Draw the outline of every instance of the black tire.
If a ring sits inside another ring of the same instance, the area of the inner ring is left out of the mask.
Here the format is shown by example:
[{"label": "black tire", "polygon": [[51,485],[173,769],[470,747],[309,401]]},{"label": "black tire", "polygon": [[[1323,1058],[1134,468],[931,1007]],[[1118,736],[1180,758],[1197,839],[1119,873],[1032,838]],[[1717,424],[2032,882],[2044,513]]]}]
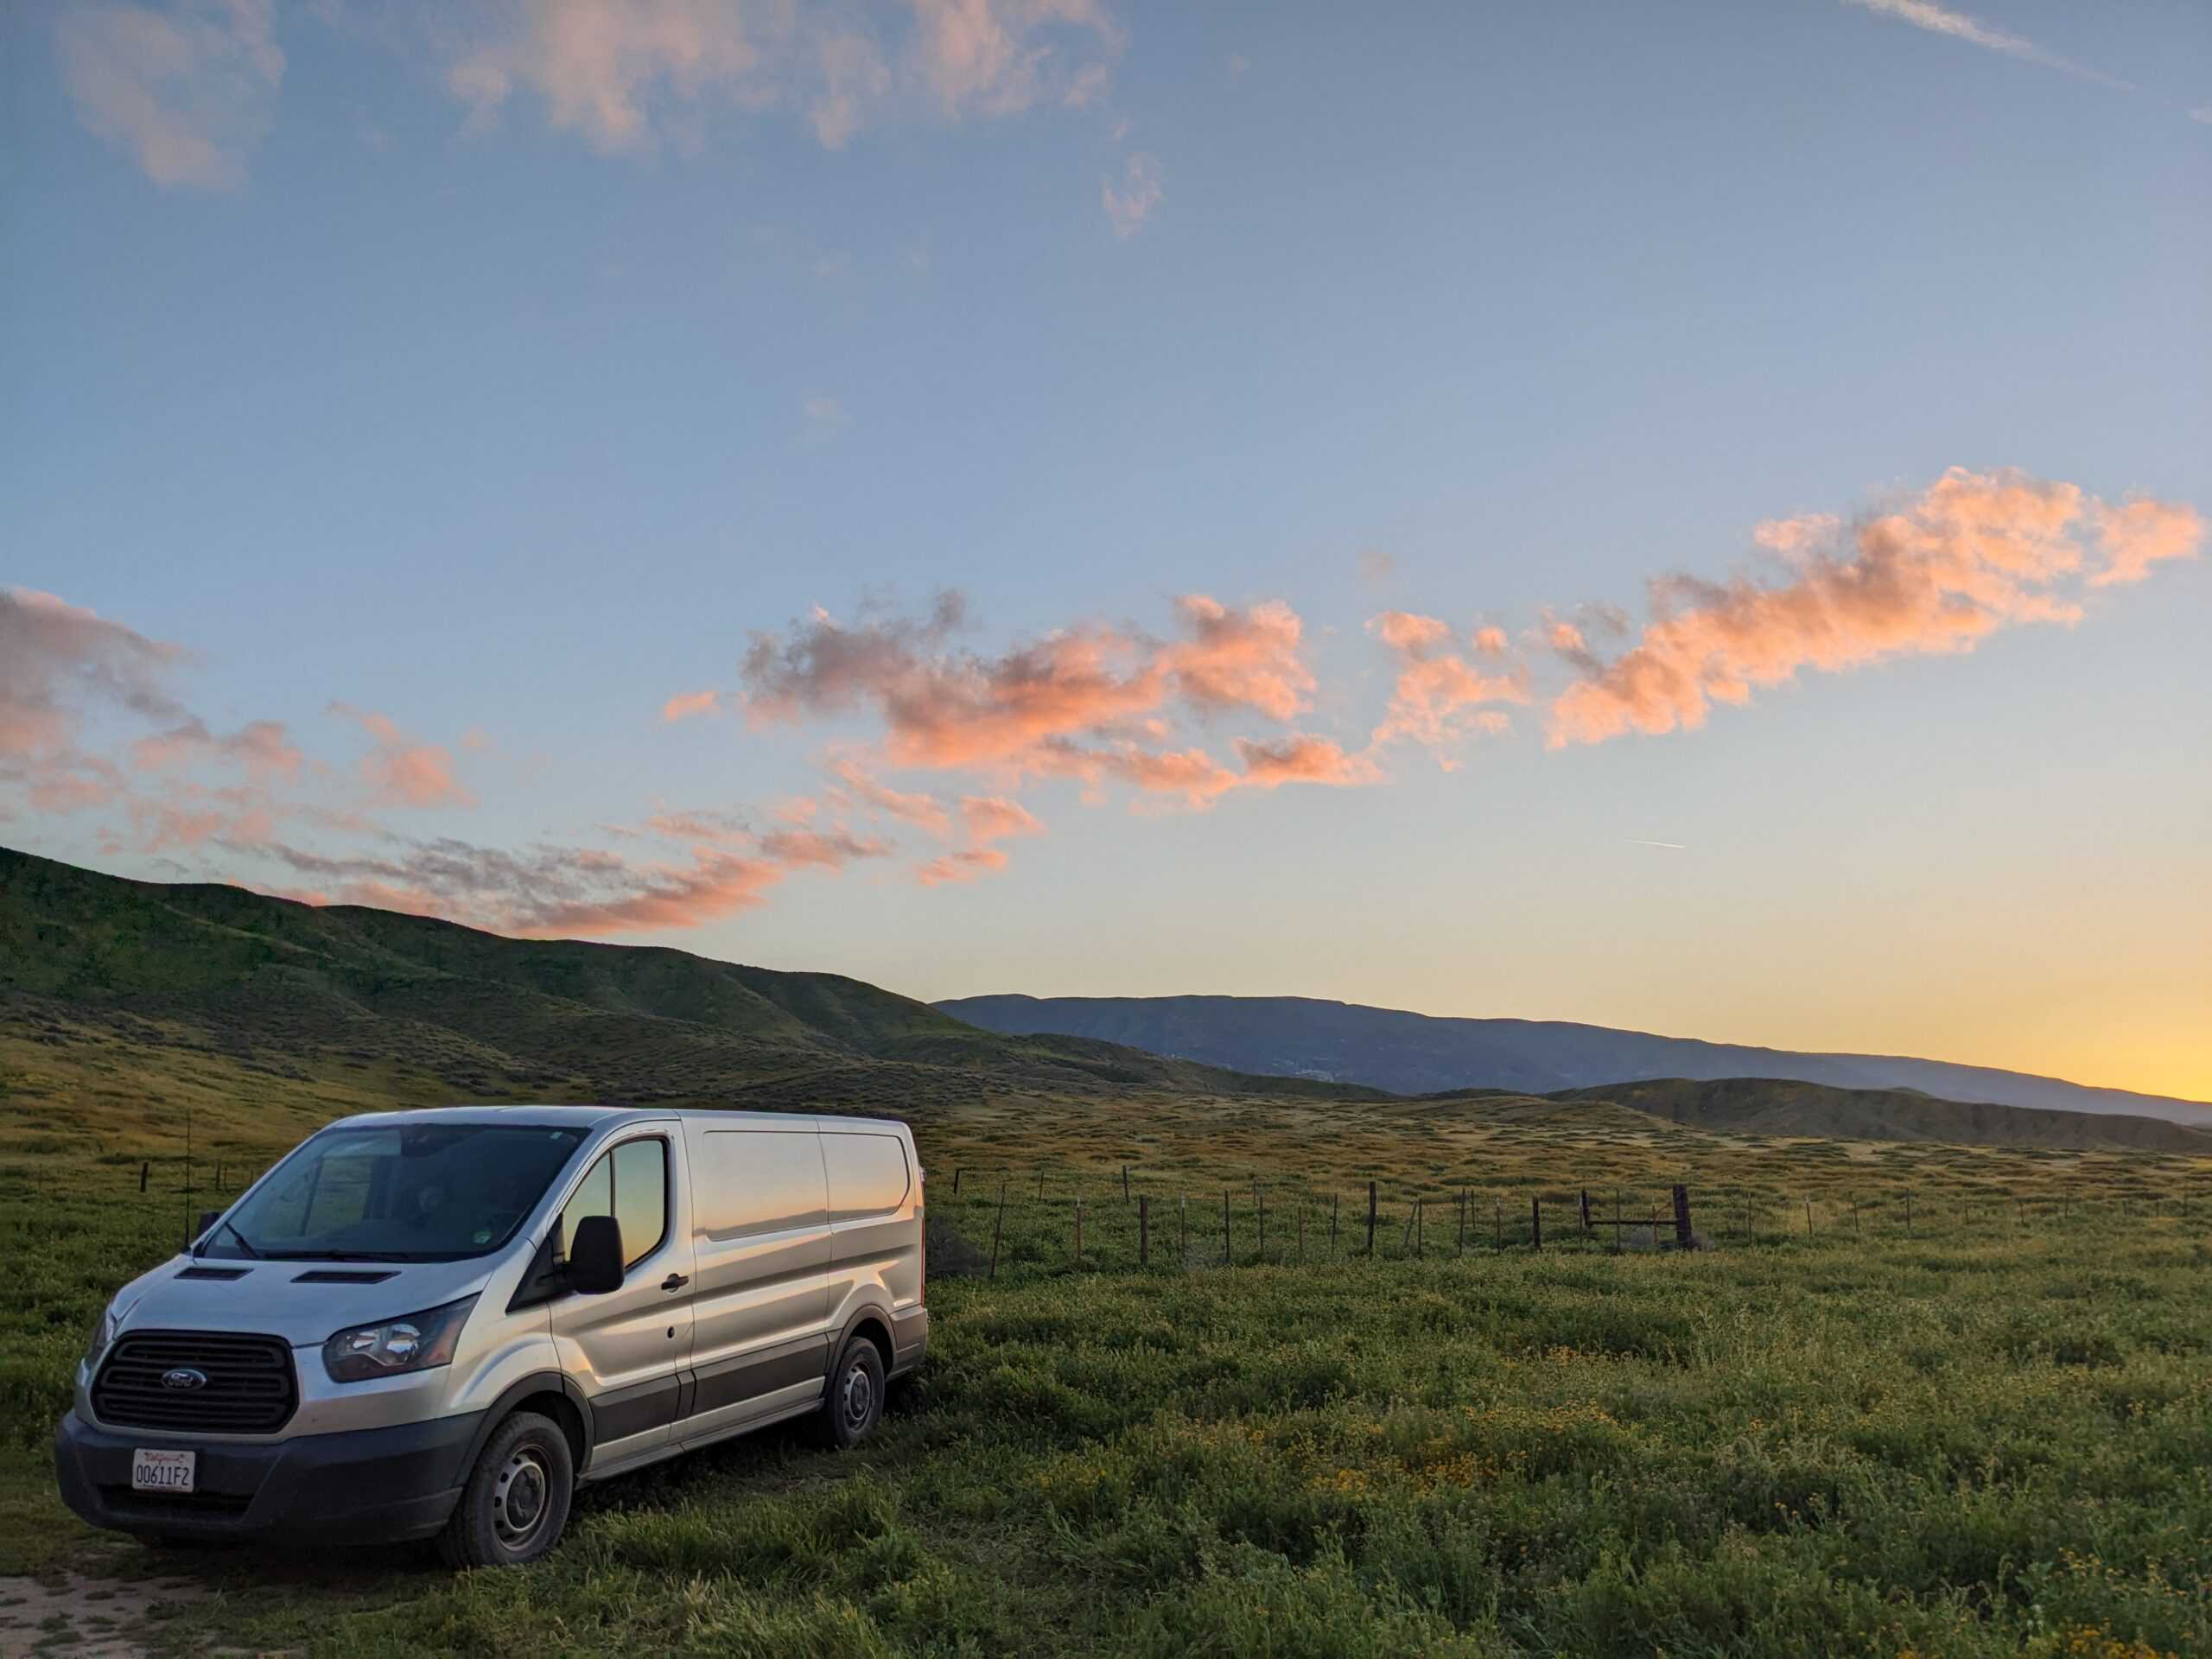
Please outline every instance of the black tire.
[{"label": "black tire", "polygon": [[501,1423],[483,1446],[448,1525],[438,1539],[439,1553],[448,1566],[457,1568],[519,1566],[543,1557],[558,1541],[570,1510],[574,1487],[573,1458],[568,1440],[557,1424],[535,1413],[518,1412]]},{"label": "black tire", "polygon": [[880,1352],[865,1335],[855,1335],[849,1340],[831,1372],[819,1421],[820,1436],[827,1445],[840,1451],[857,1445],[873,1431],[881,1414],[885,1393],[885,1370]]}]

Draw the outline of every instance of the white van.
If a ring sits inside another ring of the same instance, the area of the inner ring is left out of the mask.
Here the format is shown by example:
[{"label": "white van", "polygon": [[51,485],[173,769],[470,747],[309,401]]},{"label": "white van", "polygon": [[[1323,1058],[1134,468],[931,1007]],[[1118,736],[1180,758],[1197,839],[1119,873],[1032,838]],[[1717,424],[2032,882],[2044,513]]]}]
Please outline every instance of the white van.
[{"label": "white van", "polygon": [[307,1140],[219,1214],[207,1214],[189,1249],[125,1286],[92,1331],[56,1441],[61,1493],[92,1523],[156,1538],[281,1538],[289,1544],[435,1537],[455,1566],[516,1565],[541,1556],[561,1535],[575,1486],[768,1424],[814,1413],[831,1444],[851,1446],[877,1422],[887,1380],[918,1365],[927,1344],[922,1173],[907,1126],[893,1121],[715,1111],[510,1105],[365,1115],[339,1121]]}]

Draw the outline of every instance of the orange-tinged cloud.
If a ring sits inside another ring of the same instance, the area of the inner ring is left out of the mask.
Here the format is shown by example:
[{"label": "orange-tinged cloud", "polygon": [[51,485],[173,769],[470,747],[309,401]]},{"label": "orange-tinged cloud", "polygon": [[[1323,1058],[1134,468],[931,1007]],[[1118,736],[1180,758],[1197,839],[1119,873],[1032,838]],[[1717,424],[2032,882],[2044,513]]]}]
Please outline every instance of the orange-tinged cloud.
[{"label": "orange-tinged cloud", "polygon": [[1805,667],[1834,673],[1898,655],[1967,652],[1999,628],[2031,622],[2073,622],[2082,613],[2072,584],[2086,572],[2089,587],[2139,580],[2157,561],[2192,555],[2202,534],[2192,509],[2144,500],[2109,508],[2069,483],[2037,480],[2012,470],[1983,474],[1955,467],[1919,495],[1861,522],[1847,533],[1825,517],[1771,522],[1761,527],[1761,543],[1791,555],[1798,574],[1787,582],[1767,586],[1742,575],[1722,583],[1672,575],[1652,584],[1653,618],[1635,646],[1607,663],[1579,639],[1555,645],[1586,677],[1554,700],[1548,732],[1551,747],[1701,726],[1713,702],[1745,704],[1756,689],[1787,683]]},{"label": "orange-tinged cloud", "polygon": [[883,785],[871,775],[859,761],[848,755],[833,760],[830,769],[853,797],[869,808],[942,837],[950,831],[949,812],[938,800],[925,792],[899,791]]},{"label": "orange-tinged cloud", "polygon": [[1280,740],[1263,741],[1239,739],[1235,745],[1244,769],[1243,784],[1268,790],[1292,782],[1344,787],[1364,786],[1382,781],[1382,773],[1370,755],[1348,753],[1334,741],[1294,733]]},{"label": "orange-tinged cloud", "polygon": [[1006,838],[1040,834],[1045,828],[1041,822],[1017,802],[1003,797],[963,797],[961,802],[962,817],[971,844],[979,846]]},{"label": "orange-tinged cloud", "polygon": [[661,710],[664,721],[673,722],[694,716],[713,713],[716,710],[719,700],[719,691],[709,689],[699,691],[672,696],[664,702]]},{"label": "orange-tinged cloud", "polygon": [[[1368,629],[1398,655],[1401,668],[1384,719],[1374,730],[1370,743],[1376,747],[1404,740],[1427,746],[1446,771],[1459,765],[1454,748],[1471,736],[1502,730],[1506,717],[1485,704],[1526,702],[1529,694],[1525,673],[1517,670],[1501,674],[1487,674],[1452,650],[1452,629],[1440,618],[1391,610],[1370,619]],[[1494,659],[1506,650],[1503,631],[1489,626],[1478,630],[1470,641],[1476,651]]]},{"label": "orange-tinged cloud", "polygon": [[1191,594],[1177,601],[1178,610],[1194,636],[1190,641],[1166,647],[1159,658],[1184,700],[1204,709],[1249,709],[1277,719],[1288,719],[1306,707],[1317,682],[1300,656],[1301,620],[1286,603],[1269,601],[1239,613],[1204,594]]},{"label": "orange-tinged cloud", "polygon": [[995,849],[983,848],[951,852],[915,867],[915,877],[923,887],[972,881],[982,875],[1003,870],[1009,861],[1007,854]]},{"label": "orange-tinged cloud", "polygon": [[375,747],[359,762],[359,775],[369,788],[373,804],[422,808],[474,805],[474,798],[455,779],[452,753],[442,746],[410,741],[388,716],[334,701],[329,706],[330,712],[357,721],[375,741]]},{"label": "orange-tinged cloud", "polygon": [[965,614],[957,595],[943,596],[927,620],[869,620],[848,626],[820,613],[782,636],[755,635],[742,667],[748,709],[757,725],[871,706],[885,724],[880,758],[897,769],[966,772],[1011,781],[1029,775],[1125,779],[1143,787],[1192,792],[1201,770],[1188,753],[1155,754],[1147,746],[1167,733],[1166,715],[1177,709],[1209,715],[1243,709],[1281,719],[1304,707],[1315,683],[1300,654],[1302,622],[1288,607],[1274,601],[1240,611],[1197,594],[1177,601],[1186,637],[1165,643],[1101,625],[1077,625],[992,658],[952,650],[947,641]]},{"label": "orange-tinged cloud", "polygon": [[304,763],[302,751],[289,741],[283,724],[266,720],[251,721],[235,733],[218,736],[195,717],[169,729],[137,741],[131,747],[132,760],[143,770],[168,771],[208,758],[236,760],[255,776],[296,778]]},{"label": "orange-tinged cloud", "polygon": [[2204,538],[2204,524],[2196,508],[2186,505],[2136,499],[2119,507],[2100,506],[2097,511],[2097,537],[2107,563],[2088,578],[2090,587],[2101,587],[2140,581],[2149,575],[2152,563],[2195,556]]}]

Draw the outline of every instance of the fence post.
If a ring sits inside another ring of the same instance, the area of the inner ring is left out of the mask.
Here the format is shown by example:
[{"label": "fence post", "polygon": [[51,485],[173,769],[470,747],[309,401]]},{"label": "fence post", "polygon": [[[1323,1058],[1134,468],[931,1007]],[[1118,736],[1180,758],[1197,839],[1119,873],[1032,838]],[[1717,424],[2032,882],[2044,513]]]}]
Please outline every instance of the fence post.
[{"label": "fence post", "polygon": [[994,1281],[999,1257],[1007,1194],[1007,1181],[1002,1178],[995,1224],[989,1269],[987,1278]]},{"label": "fence post", "polygon": [[1586,1235],[1592,1233],[1592,1228],[1589,1197],[1586,1188],[1580,1190],[1580,1201],[1579,1209],[1580,1230]]},{"label": "fence post", "polygon": [[1073,1199],[1073,1235],[1075,1266],[1079,1269],[1082,1264],[1082,1230],[1083,1200],[1079,1198]]},{"label": "fence post", "polygon": [[1417,1198],[1415,1202],[1414,1223],[1414,1254],[1417,1260],[1424,1255],[1424,1226],[1425,1198]]},{"label": "fence post", "polygon": [[1814,1223],[1812,1207],[1808,1195],[1804,1200],[1804,1204],[1808,1238],[1814,1234]]},{"label": "fence post", "polygon": [[1224,1250],[1224,1266],[1233,1266],[1233,1248],[1230,1228],[1230,1197],[1229,1189],[1224,1189],[1223,1203]]},{"label": "fence post", "polygon": [[1147,1194],[1139,1199],[1139,1249],[1141,1268],[1148,1266],[1148,1220],[1149,1198]]},{"label": "fence post", "polygon": [[1463,1188],[1459,1196],[1457,1236],[1455,1243],[1455,1255],[1464,1255],[1466,1225],[1467,1193]]},{"label": "fence post", "polygon": [[1329,1230],[1329,1243],[1331,1257],[1334,1259],[1337,1254],[1339,1195],[1332,1191],[1332,1197]]},{"label": "fence post", "polygon": [[1502,1216],[1502,1197],[1494,1196],[1494,1250],[1503,1250]]},{"label": "fence post", "polygon": [[952,1192],[955,1197],[959,1195],[963,1172],[961,1166],[956,1166],[952,1188]]},{"label": "fence post", "polygon": [[1911,1236],[1911,1196],[1909,1191],[1904,1197],[1904,1211],[1905,1228],[1909,1236]]},{"label": "fence post", "polygon": [[1532,1249],[1541,1249],[1541,1196],[1532,1194]]},{"label": "fence post", "polygon": [[1366,1255],[1370,1260],[1375,1255],[1375,1232],[1376,1224],[1378,1204],[1376,1182],[1370,1180],[1368,1185],[1368,1205]]},{"label": "fence post", "polygon": [[1179,1244],[1179,1267],[1187,1268],[1187,1196],[1184,1196],[1179,1201],[1178,1241]]},{"label": "fence post", "polygon": [[1255,1181],[1254,1189],[1255,1200],[1257,1259],[1262,1265],[1266,1262],[1265,1242],[1265,1216],[1263,1191]]},{"label": "fence post", "polygon": [[1130,1192],[1129,1170],[1128,1164],[1122,1166],[1122,1179],[1125,1205],[1129,1201]]},{"label": "fence post", "polygon": [[1305,1204],[1302,1198],[1298,1206],[1297,1228],[1297,1262],[1302,1267],[1304,1250],[1305,1216]]},{"label": "fence post", "polygon": [[141,1193],[147,1192],[150,1168],[150,1162],[142,1162],[142,1166],[138,1189]]},{"label": "fence post", "polygon": [[1691,1247],[1694,1238],[1688,1192],[1686,1185],[1675,1184],[1672,1190],[1677,1244],[1679,1248],[1687,1249]]}]

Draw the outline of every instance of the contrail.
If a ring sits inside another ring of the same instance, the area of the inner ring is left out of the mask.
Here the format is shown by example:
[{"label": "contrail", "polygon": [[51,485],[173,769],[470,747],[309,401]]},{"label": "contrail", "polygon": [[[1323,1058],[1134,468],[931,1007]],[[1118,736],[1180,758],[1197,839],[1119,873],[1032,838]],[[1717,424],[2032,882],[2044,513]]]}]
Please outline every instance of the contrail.
[{"label": "contrail", "polygon": [[2123,92],[2139,92],[2134,83],[2069,60],[2026,39],[1989,26],[1977,19],[1927,0],[1846,0],[1847,3],[2012,57]]},{"label": "contrail", "polygon": [[1624,838],[1625,843],[1677,850],[1688,850],[1685,844],[1637,838]]}]

